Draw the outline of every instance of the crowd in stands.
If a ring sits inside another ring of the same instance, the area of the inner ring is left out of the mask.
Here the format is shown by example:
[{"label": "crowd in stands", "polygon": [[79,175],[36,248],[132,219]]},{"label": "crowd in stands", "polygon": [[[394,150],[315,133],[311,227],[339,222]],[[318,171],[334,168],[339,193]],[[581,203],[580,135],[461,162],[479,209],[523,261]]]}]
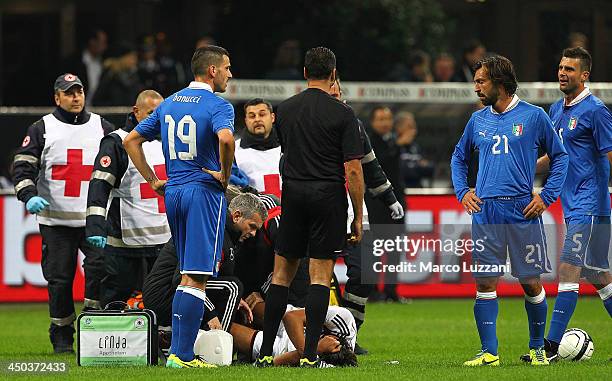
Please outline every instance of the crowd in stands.
[{"label": "crowd in stands", "polygon": [[[93,29],[87,36],[86,42],[82,50],[62,62],[60,71],[74,73],[84,80],[88,95],[87,104],[95,106],[127,106],[141,90],[148,88],[157,89],[164,97],[176,91],[193,78],[188,63],[178,59],[166,34],[162,32],[144,36],[137,43],[122,41],[109,42],[107,33],[100,29]],[[487,53],[484,45],[477,41],[471,41],[465,47],[462,58],[458,61],[449,53],[441,53],[433,58],[426,52],[418,50],[411,53],[408,62],[397,63],[382,80],[393,82],[471,82],[473,73],[470,67]],[[289,39],[281,42],[274,57],[271,68],[262,75],[261,79],[278,80],[303,80],[301,56],[303,48],[299,40]],[[204,36],[195,41],[194,48],[217,43],[211,36]]]}]

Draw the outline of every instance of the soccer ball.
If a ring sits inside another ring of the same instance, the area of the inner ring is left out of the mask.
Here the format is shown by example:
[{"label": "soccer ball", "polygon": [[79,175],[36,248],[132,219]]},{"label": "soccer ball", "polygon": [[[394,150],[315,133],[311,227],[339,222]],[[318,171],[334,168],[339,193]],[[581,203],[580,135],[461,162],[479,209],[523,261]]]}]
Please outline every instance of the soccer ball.
[{"label": "soccer ball", "polygon": [[591,338],[584,330],[576,328],[572,328],[565,331],[558,349],[559,357],[565,360],[579,361],[591,359],[594,349],[594,344]]}]

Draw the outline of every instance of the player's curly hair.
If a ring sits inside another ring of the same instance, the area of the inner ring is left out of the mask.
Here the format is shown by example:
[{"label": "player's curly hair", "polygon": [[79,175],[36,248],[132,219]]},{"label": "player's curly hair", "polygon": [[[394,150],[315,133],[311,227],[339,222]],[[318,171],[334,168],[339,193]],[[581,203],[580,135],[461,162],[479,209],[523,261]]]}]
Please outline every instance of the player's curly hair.
[{"label": "player's curly hair", "polygon": [[492,56],[486,57],[477,62],[474,67],[474,71],[475,71],[483,67],[487,70],[488,76],[495,85],[502,85],[507,93],[511,96],[515,94],[518,87],[518,82],[512,62],[505,57],[498,55],[494,55]]},{"label": "player's curly hair", "polygon": [[337,337],[341,345],[340,351],[333,353],[328,353],[320,354],[319,358],[329,364],[334,365],[340,367],[358,367],[358,362],[357,357],[345,337]]}]

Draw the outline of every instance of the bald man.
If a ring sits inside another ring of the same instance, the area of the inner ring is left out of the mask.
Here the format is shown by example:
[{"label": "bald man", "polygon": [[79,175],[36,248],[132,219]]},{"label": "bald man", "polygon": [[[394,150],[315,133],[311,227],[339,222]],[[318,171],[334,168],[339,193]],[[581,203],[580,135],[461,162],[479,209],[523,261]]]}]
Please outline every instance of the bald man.
[{"label": "bald man", "polygon": [[[114,300],[126,301],[134,290],[141,290],[144,276],[151,268],[161,248],[170,238],[170,230],[167,222],[163,197],[157,195],[136,169],[123,147],[123,141],[130,131],[141,121],[147,118],[163,100],[160,94],[152,90],[145,90],[138,95],[133,110],[128,116],[124,127],[108,135],[101,140],[99,152],[96,158],[88,192],[86,219],[86,240],[94,246],[104,248],[105,267],[106,275],[101,284],[101,307]],[[155,140],[143,144],[145,154],[160,179],[166,179],[164,158],[160,141]]]}]

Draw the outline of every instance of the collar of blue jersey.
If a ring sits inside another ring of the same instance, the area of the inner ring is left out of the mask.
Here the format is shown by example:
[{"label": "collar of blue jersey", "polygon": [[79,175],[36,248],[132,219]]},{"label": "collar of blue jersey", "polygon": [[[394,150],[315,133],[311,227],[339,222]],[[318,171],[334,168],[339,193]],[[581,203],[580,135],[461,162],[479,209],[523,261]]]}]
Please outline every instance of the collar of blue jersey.
[{"label": "collar of blue jersey", "polygon": [[506,113],[510,111],[517,106],[520,100],[518,96],[515,94],[514,94],[511,101],[507,107],[503,112],[499,113],[492,107],[494,106],[490,106],[490,109],[493,114],[501,114]]},{"label": "collar of blue jersey", "polygon": [[193,89],[201,89],[213,92],[211,86],[206,83],[195,81],[191,81],[188,87],[188,88]]},{"label": "collar of blue jersey", "polygon": [[565,100],[564,102],[564,106],[566,107],[570,107],[575,105],[579,103],[591,94],[590,89],[587,87],[585,87],[581,93],[568,104],[565,104]]}]

